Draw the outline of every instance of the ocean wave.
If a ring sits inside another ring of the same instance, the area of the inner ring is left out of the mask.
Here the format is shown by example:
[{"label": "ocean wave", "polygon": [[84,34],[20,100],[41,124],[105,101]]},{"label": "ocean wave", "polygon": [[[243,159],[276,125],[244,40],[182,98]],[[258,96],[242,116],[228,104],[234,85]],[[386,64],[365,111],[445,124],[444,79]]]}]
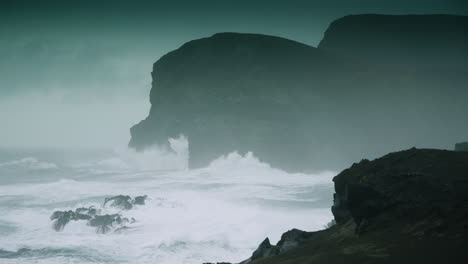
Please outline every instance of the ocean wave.
[{"label": "ocean wave", "polygon": [[[5,239],[0,239],[0,247],[3,251],[2,263],[107,263],[154,263],[169,264],[180,263],[195,264],[220,259],[234,262],[246,259],[267,235],[272,241],[278,240],[284,230],[295,228],[310,230],[321,228],[331,219],[330,207],[322,204],[331,203],[331,193],[333,172],[308,173],[289,173],[273,167],[257,158],[254,153],[241,154],[234,152],[219,157],[203,168],[188,169],[188,143],[186,139],[180,138],[172,142],[171,150],[149,150],[141,153],[125,149],[106,154],[109,158],[60,160],[61,169],[42,173],[20,170],[18,174],[27,179],[38,178],[40,182],[20,181],[16,179],[0,186],[0,206],[2,210],[0,226],[4,226]],[[120,234],[100,235],[80,221],[69,223],[63,232],[55,232],[51,227],[50,216],[53,211],[93,206],[102,210],[102,214],[112,214],[121,212],[116,208],[101,207],[104,197],[124,194],[132,196],[145,194],[152,198],[143,206],[125,212],[125,217],[137,219],[133,228]],[[2,167],[4,171],[14,171],[17,167]]]},{"label": "ocean wave", "polygon": [[[68,260],[69,263],[70,259],[75,259],[81,263],[85,262],[98,263],[117,263],[120,261],[117,261],[110,256],[106,256],[96,251],[85,248],[48,248],[50,247],[35,249],[27,248],[25,247],[12,251],[0,249],[0,259],[4,259],[2,262],[6,261],[5,259],[18,259],[19,263],[26,261],[32,261],[34,260],[36,264],[37,261],[44,260],[51,258],[58,259],[62,258]],[[60,263],[59,261],[56,263]]]},{"label": "ocean wave", "polygon": [[59,167],[54,163],[42,161],[34,157],[26,157],[24,158],[0,163],[0,168],[5,167],[12,167],[16,166],[25,168],[30,169],[44,170],[47,169],[56,169]]}]

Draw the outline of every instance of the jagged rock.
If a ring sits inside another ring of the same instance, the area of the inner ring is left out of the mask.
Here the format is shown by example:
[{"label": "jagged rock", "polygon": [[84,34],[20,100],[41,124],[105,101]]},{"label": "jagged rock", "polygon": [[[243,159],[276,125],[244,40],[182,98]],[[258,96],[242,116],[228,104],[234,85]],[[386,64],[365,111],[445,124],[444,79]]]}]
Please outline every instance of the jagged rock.
[{"label": "jagged rock", "polygon": [[[108,233],[115,228],[114,232],[119,233],[129,228],[129,227],[124,224],[137,222],[133,217],[129,219],[118,214],[110,214],[100,215],[100,210],[92,206],[87,208],[84,207],[78,208],[74,211],[70,210],[66,211],[54,211],[50,218],[53,222],[53,229],[57,231],[62,231],[66,225],[71,221],[85,220],[89,226],[96,227],[96,232],[102,234]],[[126,210],[132,209],[134,205],[144,205],[145,201],[148,197],[147,195],[141,196],[137,196],[133,201],[130,196],[120,195],[104,199],[103,207],[109,202],[113,202],[109,205]]]},{"label": "jagged rock", "polygon": [[312,232],[308,232],[296,229],[292,229],[282,234],[280,241],[276,244],[278,254],[282,254],[289,250],[298,246],[303,242],[311,237],[313,233]]},{"label": "jagged rock", "polygon": [[282,234],[280,241],[276,245],[272,245],[267,237],[258,247],[253,253],[250,258],[238,264],[248,264],[257,260],[269,257],[281,255],[288,251],[297,247],[312,236],[313,232],[308,232],[296,229],[292,229]]},{"label": "jagged rock", "polygon": [[147,200],[148,196],[146,195],[142,196],[138,196],[134,198],[133,203],[135,205],[144,205],[146,200]]},{"label": "jagged rock", "polygon": [[[362,263],[385,264],[391,263],[414,264],[465,263],[468,256],[466,245],[468,238],[468,152],[462,152],[415,148],[393,153],[371,161],[364,160],[343,171],[334,178],[336,195],[333,210],[337,224],[317,232],[306,232],[295,230],[286,232],[276,246],[272,246],[267,239],[259,246],[258,253],[267,252],[268,258],[249,259],[242,263],[257,264],[324,264]],[[282,247],[289,250],[271,257],[271,252],[281,252]],[[299,241],[298,246],[288,241]],[[296,246],[288,249],[289,244]]]},{"label": "jagged rock", "polygon": [[58,231],[62,231],[64,229],[65,225],[69,223],[72,220],[73,216],[73,211],[56,211],[51,215],[50,219],[53,220],[53,226],[54,230]]},{"label": "jagged rock", "polygon": [[118,208],[125,210],[129,210],[133,208],[134,205],[144,205],[146,200],[148,197],[147,195],[141,196],[136,196],[133,200],[130,196],[126,195],[118,195],[111,197],[105,198],[104,205],[105,207],[109,201],[110,205],[110,206]]},{"label": "jagged rock", "polygon": [[132,209],[133,206],[132,201],[130,196],[126,195],[120,195],[112,197],[106,198],[105,197],[104,205],[105,207],[107,203],[110,202],[110,206],[115,207],[126,210]]},{"label": "jagged rock", "polygon": [[461,142],[463,143],[459,143],[455,144],[455,151],[468,151],[468,142]]},{"label": "jagged rock", "polygon": [[96,227],[96,233],[103,234],[107,233],[112,230],[112,228],[116,226],[116,225],[120,225],[125,224],[130,222],[130,220],[126,218],[122,218],[120,214],[113,214],[111,215],[107,214],[105,215],[98,215],[88,221],[88,225],[94,227]]},{"label": "jagged rock", "polygon": [[70,210],[66,211],[56,211],[51,215],[50,219],[54,221],[53,224],[53,228],[57,231],[61,231],[64,229],[65,225],[69,223],[70,221],[85,220],[90,220],[95,214],[96,216],[97,211],[94,207],[90,207],[88,208],[79,208],[74,211]]},{"label": "jagged rock", "polygon": [[253,260],[255,260],[261,258],[277,255],[278,254],[277,249],[276,247],[271,245],[269,240],[270,239],[266,238],[253,253],[250,259]]}]

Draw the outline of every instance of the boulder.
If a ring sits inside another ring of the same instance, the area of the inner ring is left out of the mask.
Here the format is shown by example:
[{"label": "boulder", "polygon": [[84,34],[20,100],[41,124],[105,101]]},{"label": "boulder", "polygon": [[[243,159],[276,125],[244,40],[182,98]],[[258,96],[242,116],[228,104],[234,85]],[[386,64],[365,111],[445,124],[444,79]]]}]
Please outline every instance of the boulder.
[{"label": "boulder", "polygon": [[148,197],[147,195],[141,196],[136,196],[133,200],[130,196],[126,195],[116,195],[118,196],[109,197],[105,198],[105,200],[103,206],[107,206],[106,205],[108,202],[110,206],[125,210],[129,210],[133,208],[134,205],[144,205]]},{"label": "boulder", "polygon": [[133,206],[132,201],[130,196],[126,195],[119,195],[113,197],[105,198],[104,204],[103,204],[105,207],[108,202],[110,203],[110,206],[126,210],[132,209]]},{"label": "boulder", "polygon": [[[101,210],[92,206],[87,208],[83,207],[75,209],[75,211],[70,210],[66,211],[54,211],[50,218],[53,221],[52,226],[55,231],[62,231],[67,224],[71,221],[77,221],[82,220],[87,221],[87,225],[96,228],[96,233],[104,234],[114,230],[115,233],[122,233],[131,227],[125,226],[137,221],[133,218],[128,218],[124,217],[120,214],[107,214],[101,215]],[[129,196],[125,195],[112,196],[114,197],[105,198],[103,205],[104,207],[108,202],[111,206],[125,210],[128,210],[134,207],[134,205],[144,205],[148,197],[147,195],[137,196],[133,199]]]}]

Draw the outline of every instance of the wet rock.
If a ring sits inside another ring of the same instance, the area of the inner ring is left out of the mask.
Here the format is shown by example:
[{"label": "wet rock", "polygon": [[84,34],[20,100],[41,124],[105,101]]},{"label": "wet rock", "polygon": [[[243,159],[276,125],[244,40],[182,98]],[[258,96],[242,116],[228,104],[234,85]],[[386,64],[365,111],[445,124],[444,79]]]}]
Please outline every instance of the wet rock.
[{"label": "wet rock", "polygon": [[136,196],[133,201],[133,204],[136,205],[144,205],[146,200],[149,197],[146,195],[142,196]]},{"label": "wet rock", "polygon": [[113,227],[128,223],[130,222],[130,220],[126,218],[122,218],[120,214],[107,214],[105,215],[98,215],[88,221],[88,225],[94,227],[96,227],[96,233],[103,234],[107,233],[111,231]]},{"label": "wet rock", "polygon": [[133,207],[132,200],[130,196],[126,195],[120,195],[112,197],[106,198],[105,199],[104,204],[104,208],[109,201],[110,205],[110,206],[126,210],[132,209]]},{"label": "wet rock", "polygon": [[140,196],[136,196],[133,200],[130,196],[126,195],[119,195],[111,197],[105,198],[104,205],[105,207],[108,202],[110,206],[118,208],[125,210],[129,210],[133,208],[134,205],[144,205],[148,197],[147,195]]},{"label": "wet rock", "polygon": [[88,207],[90,208],[78,208],[74,211],[70,210],[66,211],[56,211],[51,215],[50,219],[54,221],[53,226],[54,230],[58,231],[62,231],[64,229],[65,225],[69,223],[70,221],[85,220],[90,220],[93,216],[97,214],[97,210],[93,207]]},{"label": "wet rock", "polygon": [[[54,211],[50,218],[53,222],[52,226],[55,231],[62,231],[67,224],[71,221],[78,221],[80,220],[87,221],[87,226],[96,227],[96,232],[102,234],[108,233],[114,229],[117,233],[125,230],[128,228],[125,224],[137,222],[133,217],[129,219],[118,214],[110,214],[100,215],[101,211],[93,206],[87,208],[85,207],[78,208],[74,211],[70,210],[66,211]],[[122,195],[118,195],[110,198],[106,198],[104,202],[104,206],[109,202],[111,206],[126,210],[132,209],[134,205],[144,205],[148,195],[138,196],[133,200],[130,196]]]},{"label": "wet rock", "polygon": [[73,211],[69,210],[71,211],[56,211],[51,215],[50,219],[53,220],[53,224],[52,225],[54,230],[58,231],[62,231],[64,229],[65,225],[69,223],[71,220],[75,220],[73,218]]}]

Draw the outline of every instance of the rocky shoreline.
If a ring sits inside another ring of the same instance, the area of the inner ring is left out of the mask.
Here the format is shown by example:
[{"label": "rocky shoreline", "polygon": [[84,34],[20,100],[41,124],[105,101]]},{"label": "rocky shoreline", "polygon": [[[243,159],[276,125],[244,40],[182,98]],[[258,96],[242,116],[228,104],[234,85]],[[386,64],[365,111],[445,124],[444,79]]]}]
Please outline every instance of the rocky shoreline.
[{"label": "rocky shoreline", "polygon": [[[338,174],[333,180],[335,184],[334,204],[331,209],[337,224],[325,230],[309,232],[294,229],[284,233],[279,242],[273,246],[267,237],[253,253],[251,257],[239,264],[286,263],[291,264],[310,263],[464,263],[468,257],[466,246],[468,239],[468,152],[413,148],[408,150],[388,154],[372,161],[363,160]],[[229,264],[226,262],[219,262],[216,264]]]}]

